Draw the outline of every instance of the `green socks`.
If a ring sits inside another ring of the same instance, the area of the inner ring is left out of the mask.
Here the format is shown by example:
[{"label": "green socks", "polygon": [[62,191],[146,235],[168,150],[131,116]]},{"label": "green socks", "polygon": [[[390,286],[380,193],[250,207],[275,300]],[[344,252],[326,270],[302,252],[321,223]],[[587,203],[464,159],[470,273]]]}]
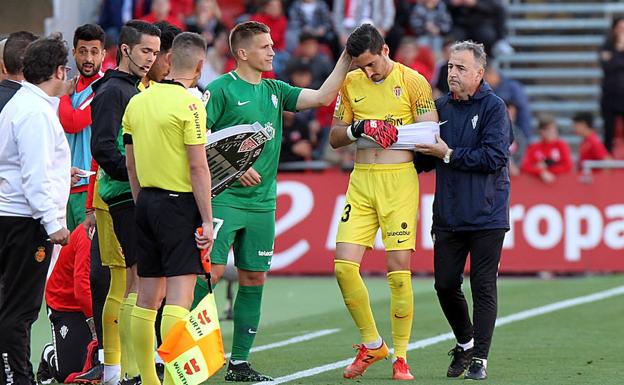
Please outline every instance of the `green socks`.
[{"label": "green socks", "polygon": [[234,332],[231,359],[234,360],[247,361],[249,353],[254,341],[259,323],[261,310],[261,303],[263,286],[239,286],[234,306]]}]

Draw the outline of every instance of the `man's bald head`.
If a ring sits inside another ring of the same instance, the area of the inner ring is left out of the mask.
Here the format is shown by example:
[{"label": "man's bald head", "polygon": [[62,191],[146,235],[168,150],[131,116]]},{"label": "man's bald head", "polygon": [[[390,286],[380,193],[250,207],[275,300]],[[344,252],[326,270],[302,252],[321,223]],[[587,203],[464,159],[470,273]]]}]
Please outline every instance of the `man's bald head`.
[{"label": "man's bald head", "polygon": [[193,71],[198,67],[198,63],[205,59],[207,47],[206,42],[202,36],[198,34],[189,32],[183,32],[174,38],[171,56],[172,70],[179,72]]}]

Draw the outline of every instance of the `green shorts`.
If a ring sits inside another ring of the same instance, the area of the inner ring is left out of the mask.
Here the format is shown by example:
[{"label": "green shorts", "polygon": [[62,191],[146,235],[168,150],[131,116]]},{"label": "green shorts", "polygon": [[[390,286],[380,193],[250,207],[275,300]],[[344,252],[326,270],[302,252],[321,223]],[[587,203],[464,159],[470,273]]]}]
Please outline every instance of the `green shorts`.
[{"label": "green shorts", "polygon": [[227,264],[228,252],[233,247],[235,266],[244,270],[265,272],[269,270],[272,258],[275,233],[275,211],[268,211],[264,212],[244,210],[230,207],[218,206],[213,206],[213,223],[215,240],[211,254],[212,264]]},{"label": "green shorts", "polygon": [[71,232],[80,224],[85,221],[86,215],[86,201],[88,193],[86,192],[82,192],[74,193],[70,194],[67,206],[67,229]]}]

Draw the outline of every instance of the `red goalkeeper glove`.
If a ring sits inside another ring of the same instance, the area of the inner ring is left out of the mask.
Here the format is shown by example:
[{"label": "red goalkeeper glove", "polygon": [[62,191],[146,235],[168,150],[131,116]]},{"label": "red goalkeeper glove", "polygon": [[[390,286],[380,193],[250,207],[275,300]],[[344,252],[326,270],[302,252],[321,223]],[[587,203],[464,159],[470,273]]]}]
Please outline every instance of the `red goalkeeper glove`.
[{"label": "red goalkeeper glove", "polygon": [[396,143],[398,136],[398,129],[392,124],[382,120],[362,120],[354,123],[347,128],[347,135],[353,140],[362,137],[366,138],[375,142],[385,149],[389,148],[392,144]]}]

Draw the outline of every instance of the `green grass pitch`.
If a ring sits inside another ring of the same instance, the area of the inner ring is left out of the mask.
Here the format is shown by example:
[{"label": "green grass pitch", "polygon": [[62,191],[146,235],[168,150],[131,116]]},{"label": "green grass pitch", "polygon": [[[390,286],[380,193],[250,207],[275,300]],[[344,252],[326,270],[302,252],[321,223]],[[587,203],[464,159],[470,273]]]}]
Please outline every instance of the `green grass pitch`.
[{"label": "green grass pitch", "polygon": [[[624,365],[621,352],[624,340],[620,331],[624,322],[624,294],[577,305],[502,325],[495,330],[488,366],[489,383],[498,385],[513,384],[551,385],[562,384],[624,384],[621,375]],[[354,357],[353,344],[358,343],[358,333],[342,301],[334,278],[270,277],[265,289],[262,322],[254,345],[262,346],[327,329],[341,329],[336,332],[302,342],[251,353],[251,363],[259,370],[278,378]],[[624,275],[610,275],[551,279],[503,278],[499,280],[499,318],[553,303],[588,295],[624,285]],[[413,282],[415,306],[414,324],[410,341],[415,342],[450,332],[437,301],[431,279],[414,278]],[[415,383],[452,385],[463,379],[446,379],[445,374],[449,359],[446,352],[453,347],[454,340],[447,340],[408,352],[408,362],[416,378]],[[289,384],[396,384],[391,378],[391,360],[375,363],[359,380],[342,379],[342,367],[314,375],[285,382]],[[391,343],[389,304],[389,291],[385,278],[365,277],[378,327],[384,339]],[[42,347],[51,337],[44,310],[33,327],[32,342],[32,361],[36,369]],[[232,321],[221,321],[226,351],[231,347]],[[225,284],[216,289],[217,300],[222,310],[225,299]],[[223,384],[223,369],[206,383]],[[469,297],[469,285],[467,281],[464,286]]]}]

